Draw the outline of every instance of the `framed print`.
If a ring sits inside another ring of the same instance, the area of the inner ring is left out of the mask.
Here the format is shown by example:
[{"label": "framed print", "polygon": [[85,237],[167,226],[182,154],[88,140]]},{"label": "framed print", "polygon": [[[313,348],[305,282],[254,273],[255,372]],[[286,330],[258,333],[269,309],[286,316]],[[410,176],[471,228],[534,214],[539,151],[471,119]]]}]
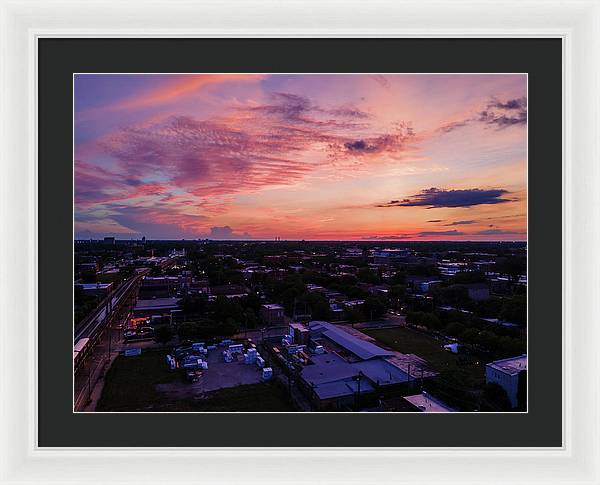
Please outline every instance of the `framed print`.
[{"label": "framed print", "polygon": [[[597,280],[597,170],[593,169],[600,104],[593,86],[598,74],[598,5],[593,2],[563,6],[529,2],[442,6],[377,2],[341,14],[335,2],[323,2],[308,13],[292,2],[278,9],[269,1],[211,5],[172,4],[165,18],[162,5],[114,4],[113,16],[103,12],[112,3],[91,3],[88,14],[75,5],[27,3],[8,3],[3,10],[2,70],[16,73],[2,81],[4,157],[3,214],[8,234],[3,243],[3,384],[11,399],[4,399],[3,483],[69,481],[65,468],[91,482],[156,482],[168,479],[252,480],[252,463],[271,470],[261,481],[476,481],[521,483],[539,480],[540,469],[549,483],[598,483],[598,386],[594,353]],[[286,463],[292,460],[304,471],[291,477]],[[533,8],[543,20],[527,21]],[[314,29],[315,14],[324,24]]]},{"label": "framed print", "polygon": [[[235,430],[250,416],[263,424],[293,421],[325,431],[318,436],[303,433],[304,445],[403,445],[428,444],[422,432],[408,431],[417,414],[455,414],[461,419],[434,424],[448,445],[561,445],[561,403],[547,404],[555,388],[543,386],[536,369],[561,368],[554,356],[560,347],[560,303],[535,305],[544,252],[560,251],[556,225],[541,224],[542,238],[527,226],[530,220],[545,221],[529,200],[545,198],[544,214],[560,208],[550,194],[560,187],[560,159],[561,139],[555,136],[541,147],[530,133],[559,131],[560,109],[561,39],[416,40],[402,39],[163,39],[159,40],[39,39],[39,53],[53,69],[40,69],[40,86],[53,87],[43,111],[57,115],[62,63],[71,75],[71,110],[73,163],[64,167],[72,174],[73,250],[64,256],[73,262],[74,328],[66,342],[73,343],[72,391],[65,395],[40,393],[40,410],[73,400],[64,418],[93,422],[92,415],[125,422],[132,433],[123,439],[151,445],[143,430],[178,415],[192,427]],[[204,73],[173,68],[155,74],[143,57],[159,48],[172,53],[203,52]],[[137,59],[140,67],[124,73],[77,67],[78,57],[106,59],[109,51]],[[43,412],[39,414],[39,438],[49,446],[66,445],[71,425]],[[234,432],[193,434],[185,444],[200,446],[250,444]],[[439,50],[453,47],[456,72],[433,72]],[[356,63],[350,55],[369,49],[381,53],[359,72],[348,72]],[[43,316],[64,305],[59,295],[40,290]],[[470,61],[479,49],[494,55],[494,73]],[[409,59],[393,70],[392,53],[404,50],[421,53],[412,66]],[[58,332],[40,318],[41,341],[56,347]],[[263,60],[252,72],[234,70],[239,58]],[[58,133],[40,144],[41,153],[59,152]],[[373,420],[406,431],[385,436],[372,428]],[[48,362],[42,365],[48,384],[63,373]],[[154,434],[155,445],[176,443],[183,436]],[[322,61],[335,58],[340,72],[318,72]],[[265,445],[286,444],[285,437],[275,434],[259,438]],[[92,445],[111,429],[103,425],[87,435]],[[359,435],[350,425],[356,413],[366,416]],[[503,423],[493,436],[474,424],[486,421],[486,428]],[[49,180],[60,171],[56,163],[41,179]],[[58,254],[41,232],[42,248]],[[549,281],[543,291],[548,295],[560,290]],[[52,208],[53,195],[42,204],[41,213]],[[535,177],[542,158],[545,178]],[[529,157],[539,150],[547,150],[544,158]],[[529,367],[531,352],[541,365]]]}]

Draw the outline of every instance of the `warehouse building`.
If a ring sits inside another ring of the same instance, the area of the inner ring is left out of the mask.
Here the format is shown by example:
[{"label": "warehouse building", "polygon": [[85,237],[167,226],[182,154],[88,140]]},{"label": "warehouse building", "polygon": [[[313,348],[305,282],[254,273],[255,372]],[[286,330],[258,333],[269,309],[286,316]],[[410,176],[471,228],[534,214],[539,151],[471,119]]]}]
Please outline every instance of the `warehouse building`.
[{"label": "warehouse building", "polygon": [[411,380],[427,378],[436,375],[426,367],[426,363],[415,356],[401,354],[384,349],[365,339],[344,330],[328,322],[314,321],[309,323],[310,347],[322,346],[327,350],[319,355],[311,355],[309,364],[304,366],[300,372],[301,384],[310,395],[316,409],[343,409],[375,405],[381,394],[391,390],[397,390]]}]

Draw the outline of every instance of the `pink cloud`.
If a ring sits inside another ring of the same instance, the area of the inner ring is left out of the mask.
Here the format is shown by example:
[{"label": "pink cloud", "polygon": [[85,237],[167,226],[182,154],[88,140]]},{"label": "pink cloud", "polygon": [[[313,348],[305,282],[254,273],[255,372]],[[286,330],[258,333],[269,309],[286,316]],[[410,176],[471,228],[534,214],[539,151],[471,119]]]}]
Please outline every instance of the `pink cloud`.
[{"label": "pink cloud", "polygon": [[152,174],[167,178],[171,184],[199,197],[221,196],[254,191],[273,186],[293,184],[324,164],[350,159],[359,165],[381,155],[398,153],[409,149],[409,141],[416,139],[411,127],[399,122],[386,133],[377,133],[358,139],[357,132],[364,132],[364,121],[369,115],[350,107],[325,109],[315,105],[307,98],[278,92],[273,98],[272,103],[237,109],[233,115],[207,120],[200,120],[183,116],[173,116],[152,124],[126,128],[103,140],[102,144],[108,154],[117,161],[122,172],[138,178]]},{"label": "pink cloud", "polygon": [[102,167],[79,160],[75,160],[75,202],[82,207],[98,204],[106,203],[147,196],[166,194],[169,189],[166,185],[154,182],[150,183],[144,183],[133,177],[125,178],[119,174],[108,170]]},{"label": "pink cloud", "polygon": [[180,98],[197,92],[208,86],[219,84],[230,81],[258,81],[265,77],[261,75],[249,74],[209,74],[205,75],[195,75],[175,76],[173,80],[166,83],[162,86],[145,92],[141,94],[124,99],[106,107],[105,109],[110,111],[138,109],[150,107],[170,102]]}]

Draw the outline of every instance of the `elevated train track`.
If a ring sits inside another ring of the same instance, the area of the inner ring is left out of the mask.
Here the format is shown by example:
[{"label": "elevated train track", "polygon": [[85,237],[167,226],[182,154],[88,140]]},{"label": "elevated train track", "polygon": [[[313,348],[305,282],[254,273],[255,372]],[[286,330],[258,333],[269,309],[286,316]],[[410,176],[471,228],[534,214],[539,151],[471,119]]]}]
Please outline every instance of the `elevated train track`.
[{"label": "elevated train track", "polygon": [[121,306],[136,290],[142,279],[149,271],[149,270],[137,274],[129,279],[113,292],[106,297],[91,314],[86,317],[74,330],[74,371],[77,371],[78,368],[92,350],[98,338],[107,327],[114,313],[119,310]]}]

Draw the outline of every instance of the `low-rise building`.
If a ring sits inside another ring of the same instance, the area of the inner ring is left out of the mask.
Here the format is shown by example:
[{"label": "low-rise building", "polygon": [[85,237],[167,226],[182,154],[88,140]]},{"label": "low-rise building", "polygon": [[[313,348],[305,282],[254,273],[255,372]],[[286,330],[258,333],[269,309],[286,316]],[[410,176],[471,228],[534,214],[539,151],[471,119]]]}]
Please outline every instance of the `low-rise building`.
[{"label": "low-rise building", "polygon": [[218,286],[214,286],[209,289],[210,295],[210,299],[214,299],[219,296],[224,296],[228,298],[242,298],[249,295],[249,291],[246,287],[238,285],[222,285]]},{"label": "low-rise building", "polygon": [[311,400],[317,409],[347,409],[356,406],[360,408],[375,405],[379,396],[388,390],[397,391],[400,386],[405,386],[410,380],[433,377],[434,373],[414,365],[416,356],[403,355],[382,348],[368,340],[328,322],[312,321],[308,326],[312,343],[318,342],[320,347],[325,347],[325,354],[313,352],[308,363],[300,371],[301,384],[306,391],[310,393]]},{"label": "low-rise building", "polygon": [[179,281],[177,276],[158,276],[154,277],[148,276],[144,276],[140,289],[140,298],[144,299],[159,298],[168,298],[179,286]]},{"label": "low-rise building", "polygon": [[421,282],[418,285],[419,290],[424,293],[428,293],[430,290],[436,286],[441,284],[441,280],[437,280],[433,279],[435,280],[429,280]]},{"label": "low-rise building", "polygon": [[94,296],[104,297],[111,291],[113,287],[113,283],[111,282],[109,283],[81,283],[75,284],[75,288],[81,290],[85,295]]},{"label": "low-rise building", "polygon": [[372,253],[373,260],[375,264],[390,264],[402,262],[411,255],[411,251],[408,249],[382,249],[378,250],[373,250]]},{"label": "low-rise building", "polygon": [[467,289],[468,294],[469,298],[475,301],[479,301],[489,299],[490,295],[489,286],[487,283],[473,283],[469,284],[460,285]]},{"label": "low-rise building", "polygon": [[523,355],[499,360],[486,364],[486,383],[495,383],[501,386],[506,392],[512,407],[525,407],[526,402],[527,374],[527,354]]},{"label": "low-rise building", "polygon": [[284,307],[278,304],[262,304],[260,310],[260,314],[265,324],[270,325],[281,325],[285,323]]},{"label": "low-rise building", "polygon": [[161,316],[166,314],[169,315],[173,312],[178,310],[179,308],[178,302],[176,298],[171,297],[167,298],[138,299],[134,308],[134,315],[137,317],[146,317]]}]

